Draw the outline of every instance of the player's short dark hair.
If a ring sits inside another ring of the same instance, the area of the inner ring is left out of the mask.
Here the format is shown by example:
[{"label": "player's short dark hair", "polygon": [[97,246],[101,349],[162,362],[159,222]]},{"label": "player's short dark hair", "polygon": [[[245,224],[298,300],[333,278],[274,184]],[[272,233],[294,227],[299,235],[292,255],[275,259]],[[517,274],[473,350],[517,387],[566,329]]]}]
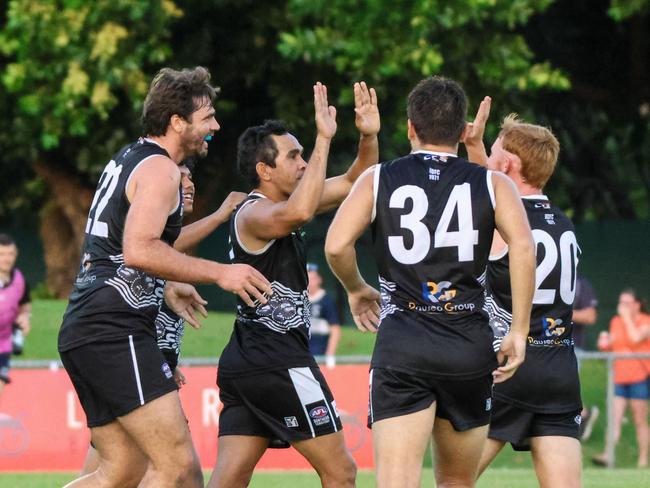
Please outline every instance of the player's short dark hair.
[{"label": "player's short dark hair", "polygon": [[170,68],[163,68],[154,77],[144,103],[142,115],[142,124],[145,135],[160,136],[165,134],[169,125],[172,115],[178,115],[189,122],[193,112],[214,101],[217,91],[210,83],[210,73],[206,68],[198,66],[192,69],[174,70]]},{"label": "player's short dark hair", "polygon": [[15,242],[13,238],[9,235],[4,233],[0,233],[0,246],[6,246],[15,245]]},{"label": "player's short dark hair", "polygon": [[425,144],[430,144],[454,146],[458,144],[466,123],[467,107],[467,98],[461,86],[453,80],[444,77],[436,76],[421,80],[410,93],[408,97],[407,115],[411,122],[420,141]]},{"label": "player's short dark hair", "polygon": [[279,120],[266,120],[263,125],[255,126],[247,128],[238,139],[237,158],[237,164],[239,172],[253,188],[256,188],[260,182],[256,169],[257,162],[262,162],[272,167],[275,167],[275,161],[278,155],[277,145],[273,139],[272,135],[283,135],[289,132],[284,122]]},{"label": "player's short dark hair", "polygon": [[189,157],[181,162],[180,164],[181,166],[185,166],[189,171],[193,175],[194,171],[196,163],[196,158],[194,157]]}]

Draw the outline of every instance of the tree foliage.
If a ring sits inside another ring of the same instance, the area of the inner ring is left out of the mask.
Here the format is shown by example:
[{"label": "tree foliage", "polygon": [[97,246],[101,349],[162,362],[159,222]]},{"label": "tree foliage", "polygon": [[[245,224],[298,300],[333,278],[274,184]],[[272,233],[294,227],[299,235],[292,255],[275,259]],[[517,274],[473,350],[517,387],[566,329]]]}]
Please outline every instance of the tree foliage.
[{"label": "tree foliage", "polygon": [[11,0],[3,14],[5,22],[0,34],[0,79],[3,103],[9,106],[0,117],[4,153],[2,157],[3,173],[9,176],[1,179],[0,215],[5,216],[24,204],[34,204],[40,211],[40,232],[44,245],[48,284],[59,295],[65,295],[71,284],[83,235],[83,225],[92,193],[90,184],[116,149],[139,132],[135,115],[142,103],[151,74],[173,54],[168,44],[170,23],[182,13],[171,0],[153,0],[133,2],[128,0],[98,0],[91,2],[79,0]]},{"label": "tree foliage", "polygon": [[648,217],[650,213],[650,176],[648,168],[650,93],[650,48],[649,21],[650,2],[642,0],[557,0],[526,0],[507,2],[488,0],[421,1],[417,2],[369,0],[360,5],[350,0],[291,0],[279,50],[286,58],[336,73],[338,81],[346,84],[362,76],[380,88],[384,126],[391,132],[382,136],[382,158],[387,159],[403,150],[405,96],[418,78],[439,73],[460,80],[468,93],[472,107],[487,93],[493,97],[493,114],[488,136],[494,138],[501,116],[515,111],[529,121],[551,125],[562,142],[560,167],[549,189],[553,197],[578,220],[587,219]]},{"label": "tree foliage", "polygon": [[421,77],[439,73],[459,80],[469,94],[471,111],[485,94],[494,99],[487,142],[497,134],[499,117],[516,111],[527,120],[552,126],[562,143],[560,166],[550,185],[551,196],[577,219],[650,216],[650,59],[649,0],[416,0],[270,0],[263,2],[252,0],[95,0],[10,0],[0,13],[0,165],[0,220],[24,206],[37,209],[54,233],[42,226],[42,236],[52,255],[66,256],[59,264],[62,271],[77,259],[67,248],[76,248],[82,232],[88,197],[106,160],[123,144],[140,134],[139,113],[151,75],[165,64],[176,68],[200,65],[208,67],[221,90],[216,113],[222,127],[210,149],[210,156],[198,166],[198,215],[213,207],[231,188],[245,189],[237,179],[234,161],[237,137],[245,127],[275,117],[285,118],[308,151],[314,136],[311,84],[318,79],[329,86],[330,100],[338,107],[339,130],[331,152],[330,172],[339,172],[354,157],[357,136],[353,124],[352,83],[362,79],[378,89],[382,116],[381,159],[393,158],[407,150],[405,106],[407,93]]},{"label": "tree foliage", "polygon": [[[49,0],[13,0],[8,3],[5,26],[0,33],[0,44],[4,60],[0,80],[13,104],[11,127],[15,152],[27,160],[47,159],[48,163],[72,165],[82,174],[96,170],[105,163],[106,153],[96,159],[93,147],[104,147],[103,141],[122,136],[121,125],[125,118],[120,115],[126,111],[130,117],[141,106],[152,70],[168,59],[172,53],[168,43],[170,23],[182,13],[171,0],[155,0],[134,2],[127,0],[100,0],[89,2],[78,0],[55,1]],[[62,154],[66,161],[57,161]]]}]

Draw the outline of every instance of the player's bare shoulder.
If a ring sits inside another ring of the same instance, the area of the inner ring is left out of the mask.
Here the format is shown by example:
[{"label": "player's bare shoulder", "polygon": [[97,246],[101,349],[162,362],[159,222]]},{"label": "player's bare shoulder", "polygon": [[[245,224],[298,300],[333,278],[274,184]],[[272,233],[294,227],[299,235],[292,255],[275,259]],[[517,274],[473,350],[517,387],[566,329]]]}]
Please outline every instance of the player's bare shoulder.
[{"label": "player's bare shoulder", "polygon": [[166,155],[153,155],[140,163],[132,172],[126,186],[126,195],[131,202],[137,190],[141,190],[145,188],[153,188],[177,190],[179,187],[181,179],[181,174],[178,165]]}]

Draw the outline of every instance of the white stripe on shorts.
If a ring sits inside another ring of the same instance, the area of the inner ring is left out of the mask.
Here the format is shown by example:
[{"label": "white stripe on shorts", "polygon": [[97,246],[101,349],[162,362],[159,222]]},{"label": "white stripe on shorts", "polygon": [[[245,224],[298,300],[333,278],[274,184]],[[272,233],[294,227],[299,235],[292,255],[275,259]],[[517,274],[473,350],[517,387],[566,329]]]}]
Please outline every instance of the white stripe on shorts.
[{"label": "white stripe on shorts", "polygon": [[370,424],[374,423],[374,415],[372,401],[372,385],[373,369],[370,370],[369,379],[369,404]]},{"label": "white stripe on shorts", "polygon": [[138,391],[140,403],[141,406],[145,404],[144,400],[139,370],[132,335],[129,335],[129,342],[134,369],[134,372],[136,380]]},{"label": "white stripe on shorts", "polygon": [[307,412],[306,405],[318,402],[323,401],[328,410],[335,433],[337,430],[335,419],[332,410],[318,381],[313,375],[312,371],[307,367],[301,368],[292,368],[288,370],[292,382],[301,403],[313,437],[315,437],[315,433],[309,413]]}]

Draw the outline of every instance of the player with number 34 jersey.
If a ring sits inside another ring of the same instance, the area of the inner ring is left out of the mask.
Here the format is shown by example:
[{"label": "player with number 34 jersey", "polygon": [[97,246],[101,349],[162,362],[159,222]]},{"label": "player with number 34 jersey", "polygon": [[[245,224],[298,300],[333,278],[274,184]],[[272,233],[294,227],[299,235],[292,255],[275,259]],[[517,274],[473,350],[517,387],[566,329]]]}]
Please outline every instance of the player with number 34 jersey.
[{"label": "player with number 34 jersey", "polygon": [[[481,168],[457,156],[458,144],[466,129],[467,100],[461,87],[452,80],[435,76],[421,81],[410,93],[408,101],[408,136],[412,150],[409,155],[374,167],[362,176],[339,210],[328,232],[325,249],[329,264],[346,289],[353,317],[358,329],[374,331],[380,321],[371,367],[368,423],[372,426],[378,486],[419,487],[423,456],[433,434],[436,453],[436,481],[439,486],[473,486],[490,419],[492,382],[508,380],[524,359],[534,272],[533,242],[524,210],[513,185],[504,175]],[[507,236],[513,261],[514,317],[512,329],[496,355],[492,347],[492,335],[487,315],[483,310],[483,287],[493,233],[496,227]],[[379,274],[381,294],[365,283],[358,270],[354,245],[365,229],[370,227]]]}]

